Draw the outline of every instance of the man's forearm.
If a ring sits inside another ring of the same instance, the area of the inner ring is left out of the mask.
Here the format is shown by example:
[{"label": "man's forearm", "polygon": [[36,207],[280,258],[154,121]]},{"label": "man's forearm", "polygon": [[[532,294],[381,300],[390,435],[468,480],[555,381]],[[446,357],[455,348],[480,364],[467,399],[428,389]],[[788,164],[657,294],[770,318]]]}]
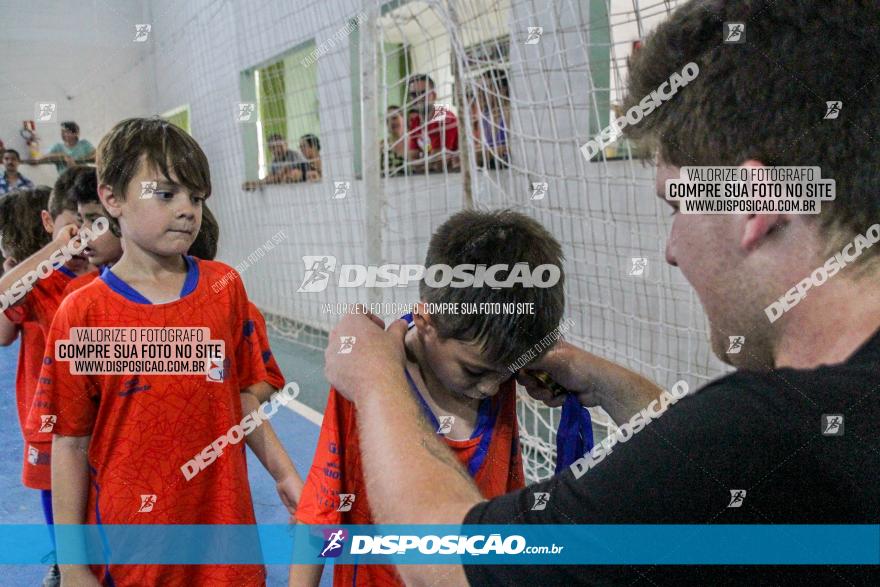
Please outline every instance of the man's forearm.
[{"label": "man's forearm", "polygon": [[573,378],[586,383],[585,389],[589,390],[587,396],[601,406],[616,423],[622,423],[661,395],[662,389],[646,378],[621,366],[572,345],[566,345],[566,360]]},{"label": "man's forearm", "polygon": [[[467,512],[482,498],[473,481],[449,449],[437,437],[425,420],[402,373],[396,372],[370,382],[376,389],[362,395],[357,405],[361,454],[374,522],[381,524],[461,524]],[[401,565],[398,569],[406,585],[467,584],[462,565]]]},{"label": "man's forearm", "polygon": [[422,523],[453,524],[461,523],[466,513],[481,497],[471,478],[446,446],[438,440],[436,434],[427,424],[409,389],[408,384],[402,373],[392,373],[382,380],[370,382],[376,387],[373,393],[363,394],[357,406],[361,449],[372,509],[377,522],[389,524],[402,523]]}]

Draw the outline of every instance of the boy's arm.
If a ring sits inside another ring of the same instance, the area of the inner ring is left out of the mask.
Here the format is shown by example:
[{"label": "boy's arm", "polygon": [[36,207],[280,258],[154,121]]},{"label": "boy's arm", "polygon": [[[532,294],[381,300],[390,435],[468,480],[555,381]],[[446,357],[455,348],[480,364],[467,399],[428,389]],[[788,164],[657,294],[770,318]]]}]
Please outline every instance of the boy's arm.
[{"label": "boy's arm", "polygon": [[7,346],[13,343],[16,339],[18,335],[18,326],[13,322],[9,320],[3,312],[0,312],[0,346]]},{"label": "boy's arm", "polygon": [[[32,272],[35,272],[38,266],[45,261],[50,260],[53,254],[71,241],[79,231],[75,225],[69,225],[64,227],[58,237],[29,257],[20,262],[0,277],[0,292],[8,292],[14,284]],[[23,283],[27,293],[31,290],[36,279]],[[24,299],[22,295],[12,306],[18,305]]]},{"label": "boy's arm", "polygon": [[[89,477],[87,456],[91,436],[73,437],[55,435],[53,439],[51,468],[52,474],[52,503],[54,523],[60,525],[80,525],[85,523],[85,513],[87,502]],[[60,567],[63,586],[71,585],[88,587],[101,585],[92,573],[87,565],[62,565]]]},{"label": "boy's arm", "polygon": [[[268,421],[265,421],[246,437],[247,444],[276,482],[276,487],[282,502],[293,517],[300,498],[304,484],[293,463]],[[261,402],[251,393],[247,391],[241,393],[242,411],[246,414],[258,408]]]},{"label": "boy's arm", "polygon": [[291,565],[289,571],[289,576],[288,587],[315,587],[319,585],[322,574],[324,568],[324,564],[316,564],[312,565]]}]

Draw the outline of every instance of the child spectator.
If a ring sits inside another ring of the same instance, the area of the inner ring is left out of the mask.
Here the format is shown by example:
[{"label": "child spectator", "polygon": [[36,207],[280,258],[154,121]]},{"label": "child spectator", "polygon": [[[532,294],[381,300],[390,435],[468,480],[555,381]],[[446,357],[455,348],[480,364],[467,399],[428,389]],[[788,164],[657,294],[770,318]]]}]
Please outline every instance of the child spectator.
[{"label": "child spectator", "polygon": [[[380,151],[383,155],[380,163],[384,174],[390,176],[399,175],[405,173],[406,139],[404,129],[405,129],[403,113],[399,106],[392,105],[387,109],[386,121],[388,136],[381,144]],[[386,171],[386,156],[387,158],[387,174]]]},{"label": "child spectator", "polygon": [[300,139],[300,149],[307,161],[305,172],[306,180],[311,182],[320,181],[322,177],[322,163],[320,151],[321,147],[320,142],[317,136],[313,134],[305,134]]}]

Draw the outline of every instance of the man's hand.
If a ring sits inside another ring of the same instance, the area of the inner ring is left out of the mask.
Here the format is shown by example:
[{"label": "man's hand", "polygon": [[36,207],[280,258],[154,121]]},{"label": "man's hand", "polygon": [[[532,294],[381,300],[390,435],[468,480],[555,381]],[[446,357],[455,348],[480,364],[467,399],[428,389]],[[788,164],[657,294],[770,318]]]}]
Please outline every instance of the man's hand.
[{"label": "man's hand", "polygon": [[68,155],[63,155],[63,160],[66,165],[70,167],[77,165],[77,164],[76,160],[72,157]]},{"label": "man's hand", "polygon": [[544,356],[528,365],[517,373],[517,380],[532,397],[552,407],[564,404],[566,394],[556,393],[533,376],[528,371],[545,371],[554,382],[577,396],[581,404],[587,407],[601,406],[616,423],[624,422],[660,395],[663,391],[657,385],[638,374],[577,347],[560,339]]},{"label": "man's hand", "polygon": [[[404,321],[398,319],[385,332],[383,320],[371,314],[367,314],[364,306],[359,306],[355,312],[344,315],[330,333],[328,345],[325,351],[325,377],[333,387],[349,400],[356,403],[359,395],[368,387],[381,388],[381,383],[389,373],[401,372],[405,366],[404,338],[408,327]],[[342,337],[354,337],[350,353],[339,353]]]},{"label": "man's hand", "polygon": [[582,380],[570,369],[571,345],[560,339],[546,354],[517,372],[517,380],[533,398],[544,403],[550,407],[562,406],[566,398],[566,393],[557,393],[534,376],[530,371],[545,371],[553,381],[570,392],[576,394],[583,405],[590,407],[597,405],[594,398],[590,397],[590,381]]}]

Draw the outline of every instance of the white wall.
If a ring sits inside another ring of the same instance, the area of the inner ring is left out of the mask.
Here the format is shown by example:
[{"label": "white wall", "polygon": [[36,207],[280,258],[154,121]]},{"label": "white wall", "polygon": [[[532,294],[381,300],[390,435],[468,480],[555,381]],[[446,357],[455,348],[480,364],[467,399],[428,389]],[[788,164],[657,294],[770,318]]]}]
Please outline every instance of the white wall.
[{"label": "white wall", "polygon": [[[366,215],[364,185],[353,178],[352,99],[348,37],[338,38],[316,64],[325,178],[322,183],[267,187],[263,192],[243,193],[244,163],[240,123],[236,122],[240,71],[264,63],[310,39],[323,44],[363,9],[364,0],[314,1],[292,4],[289,0],[231,1],[127,0],[106,4],[101,0],[74,9],[66,2],[42,0],[22,11],[7,0],[0,0],[3,15],[21,11],[14,28],[3,20],[3,62],[15,65],[0,88],[0,135],[13,147],[20,120],[32,117],[33,101],[58,97],[62,118],[76,119],[92,142],[123,116],[151,114],[190,104],[192,132],[211,161],[214,192],[210,202],[222,225],[220,259],[235,266],[281,229],[288,238],[244,273],[245,284],[260,307],[319,327],[333,323],[334,317],[321,312],[321,303],[363,301],[364,291],[328,289],[324,294],[295,293],[304,275],[302,255],[334,255],[342,263],[365,263],[364,224]],[[542,220],[563,243],[567,259],[569,314],[581,327],[575,338],[593,350],[622,361],[666,383],[684,374],[702,379],[720,369],[706,347],[705,321],[692,292],[679,274],[662,262],[667,223],[651,189],[651,168],[637,161],[587,165],[577,149],[586,140],[590,87],[584,29],[590,26],[581,5],[565,0],[551,5],[539,0],[515,0],[499,4],[511,39],[512,147],[514,166],[492,174],[474,169],[473,194],[478,207],[515,207]],[[415,264],[423,258],[431,232],[463,203],[463,174],[391,178],[380,183],[384,261]],[[423,58],[446,64],[449,32],[442,18],[432,18],[425,27],[435,54]],[[649,270],[643,280],[628,276],[627,265],[634,256],[649,258]],[[151,41],[143,45],[131,42],[137,21],[152,24]],[[526,26],[545,26],[544,38],[539,45],[523,45]],[[529,200],[532,181],[548,181],[550,191],[544,201]],[[497,18],[462,24],[468,38],[475,27],[498,33]],[[385,300],[414,301],[415,288],[382,292]],[[346,199],[332,199],[335,180],[352,182]],[[633,36],[633,25],[623,24],[621,36]]]},{"label": "white wall", "polygon": [[[52,124],[37,124],[43,153],[60,140],[59,121],[74,120],[80,125],[82,137],[96,145],[103,134],[115,122],[125,117],[153,113],[154,91],[151,41],[135,43],[135,25],[149,22],[149,6],[145,0],[94,0],[90,2],[73,2],[61,0],[37,0],[25,3],[12,0],[0,0],[0,57],[4,63],[0,94],[0,136],[8,147],[18,149],[26,159],[27,148],[19,133],[23,120],[34,120],[35,102],[53,102],[57,104],[57,120]],[[22,166],[22,173],[35,180],[51,184],[57,176],[53,165],[36,168]]]}]

